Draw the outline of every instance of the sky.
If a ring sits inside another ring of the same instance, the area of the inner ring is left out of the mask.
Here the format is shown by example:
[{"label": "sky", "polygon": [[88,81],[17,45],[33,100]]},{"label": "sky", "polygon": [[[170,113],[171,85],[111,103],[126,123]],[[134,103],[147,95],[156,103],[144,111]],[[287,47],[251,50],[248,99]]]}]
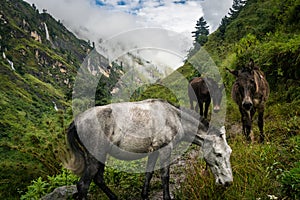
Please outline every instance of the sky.
[{"label": "sky", "polygon": [[[219,25],[221,20],[228,12],[233,0],[130,0],[34,0],[24,0],[31,4],[34,3],[40,12],[44,9],[63,24],[80,38],[91,41],[96,43],[96,47],[102,47],[98,50],[105,49],[113,49],[111,45],[117,46],[125,51],[131,51],[134,49],[147,49],[146,59],[155,62],[171,65],[177,67],[182,63],[183,58],[191,47],[194,39],[191,32],[195,30],[195,26],[198,19],[203,16],[209,25],[210,32],[214,32]],[[122,51],[113,55],[107,55],[110,59],[114,59],[122,54]],[[152,49],[154,55],[150,56],[149,49]],[[166,51],[173,55],[166,56]],[[119,44],[126,40],[125,44]]]}]

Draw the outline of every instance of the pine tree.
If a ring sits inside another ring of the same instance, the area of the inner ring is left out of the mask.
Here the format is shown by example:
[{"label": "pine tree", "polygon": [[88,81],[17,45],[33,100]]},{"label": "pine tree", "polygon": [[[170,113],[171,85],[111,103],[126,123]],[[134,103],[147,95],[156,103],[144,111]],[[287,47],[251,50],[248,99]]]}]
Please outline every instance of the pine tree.
[{"label": "pine tree", "polygon": [[231,9],[230,7],[230,9],[229,13],[228,13],[231,19],[235,19],[239,13],[241,9],[245,6],[246,2],[246,0],[233,0],[233,4]]},{"label": "pine tree", "polygon": [[218,35],[220,37],[223,39],[224,39],[224,35],[227,27],[233,19],[237,18],[237,17],[239,13],[246,4],[247,0],[233,0],[233,3],[232,8],[230,8],[228,15],[228,17],[226,16],[222,18],[221,23],[218,30],[219,30]]},{"label": "pine tree", "polygon": [[230,21],[228,17],[226,16],[222,18],[221,23],[219,27],[219,35],[222,39],[223,38],[226,30],[226,28]]},{"label": "pine tree", "polygon": [[197,21],[196,26],[196,31],[195,31],[192,32],[194,38],[195,36],[195,42],[200,44],[201,46],[205,44],[206,43],[208,39],[209,29],[208,30],[209,26],[208,27],[207,23],[203,17],[202,17]]}]

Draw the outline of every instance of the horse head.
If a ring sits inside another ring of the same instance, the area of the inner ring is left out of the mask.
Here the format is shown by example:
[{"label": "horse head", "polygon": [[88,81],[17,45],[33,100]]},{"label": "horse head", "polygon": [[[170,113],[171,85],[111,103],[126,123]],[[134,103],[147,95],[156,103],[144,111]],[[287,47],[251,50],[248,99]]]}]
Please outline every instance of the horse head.
[{"label": "horse head", "polygon": [[254,70],[258,69],[254,64],[253,60],[251,59],[249,63],[243,68],[240,70],[231,70],[227,68],[226,69],[237,78],[234,84],[232,92],[234,97],[234,100],[240,105],[247,111],[251,110],[253,106],[253,99],[255,94],[258,90],[258,86],[257,81],[254,74]]},{"label": "horse head", "polygon": [[222,84],[219,86],[217,82],[216,82],[211,78],[206,78],[205,81],[209,90],[209,92],[213,101],[213,111],[216,113],[220,111],[220,106],[222,99],[222,92],[224,88],[224,85]]},{"label": "horse head", "polygon": [[224,186],[228,186],[233,182],[233,178],[231,166],[230,161],[230,156],[232,151],[226,140],[225,129],[226,128],[222,127],[221,130],[215,129],[217,128],[212,128],[208,131],[208,135],[203,135],[199,136],[202,137],[203,141],[202,150],[203,148],[203,155],[206,162],[210,168],[215,177],[216,184],[219,184]]}]

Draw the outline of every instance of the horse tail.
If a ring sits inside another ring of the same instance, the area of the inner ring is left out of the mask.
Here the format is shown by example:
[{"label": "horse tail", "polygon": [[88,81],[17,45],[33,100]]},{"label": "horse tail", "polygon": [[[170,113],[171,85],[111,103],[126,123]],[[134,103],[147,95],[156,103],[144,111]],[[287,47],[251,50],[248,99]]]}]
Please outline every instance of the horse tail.
[{"label": "horse tail", "polygon": [[71,170],[74,174],[79,175],[81,175],[82,174],[85,167],[85,159],[86,151],[80,140],[76,129],[75,122],[73,121],[70,125],[67,131],[67,140],[70,150],[70,155],[68,159],[67,158],[67,162],[65,165],[67,169]]}]

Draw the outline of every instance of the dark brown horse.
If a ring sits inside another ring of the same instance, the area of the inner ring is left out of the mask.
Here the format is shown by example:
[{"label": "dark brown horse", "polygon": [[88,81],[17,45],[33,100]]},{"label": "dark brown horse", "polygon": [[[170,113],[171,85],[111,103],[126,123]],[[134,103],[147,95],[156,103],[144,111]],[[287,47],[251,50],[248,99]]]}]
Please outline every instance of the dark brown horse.
[{"label": "dark brown horse", "polygon": [[[211,78],[196,77],[191,80],[191,81],[188,87],[188,93],[190,101],[190,108],[193,110],[197,111],[199,106],[200,110],[200,115],[203,116],[203,103],[204,105],[204,117],[207,118],[209,105],[210,105],[211,99],[213,99],[213,111],[217,113],[220,109],[220,105],[222,98],[222,90],[224,89],[224,85],[222,84],[219,88],[219,86],[216,81],[215,81]],[[197,102],[195,107],[194,109],[193,102],[195,101]]]},{"label": "dark brown horse", "polygon": [[258,113],[258,125],[260,132],[260,142],[264,142],[263,124],[264,126],[263,119],[265,104],[269,95],[269,86],[264,74],[259,68],[260,67],[255,66],[254,62],[251,58],[250,61],[242,70],[234,70],[226,69],[231,73],[236,76],[236,80],[232,88],[232,97],[239,107],[241,115],[243,127],[243,131],[248,141],[255,139],[251,137],[252,127],[252,119],[257,109]]}]

